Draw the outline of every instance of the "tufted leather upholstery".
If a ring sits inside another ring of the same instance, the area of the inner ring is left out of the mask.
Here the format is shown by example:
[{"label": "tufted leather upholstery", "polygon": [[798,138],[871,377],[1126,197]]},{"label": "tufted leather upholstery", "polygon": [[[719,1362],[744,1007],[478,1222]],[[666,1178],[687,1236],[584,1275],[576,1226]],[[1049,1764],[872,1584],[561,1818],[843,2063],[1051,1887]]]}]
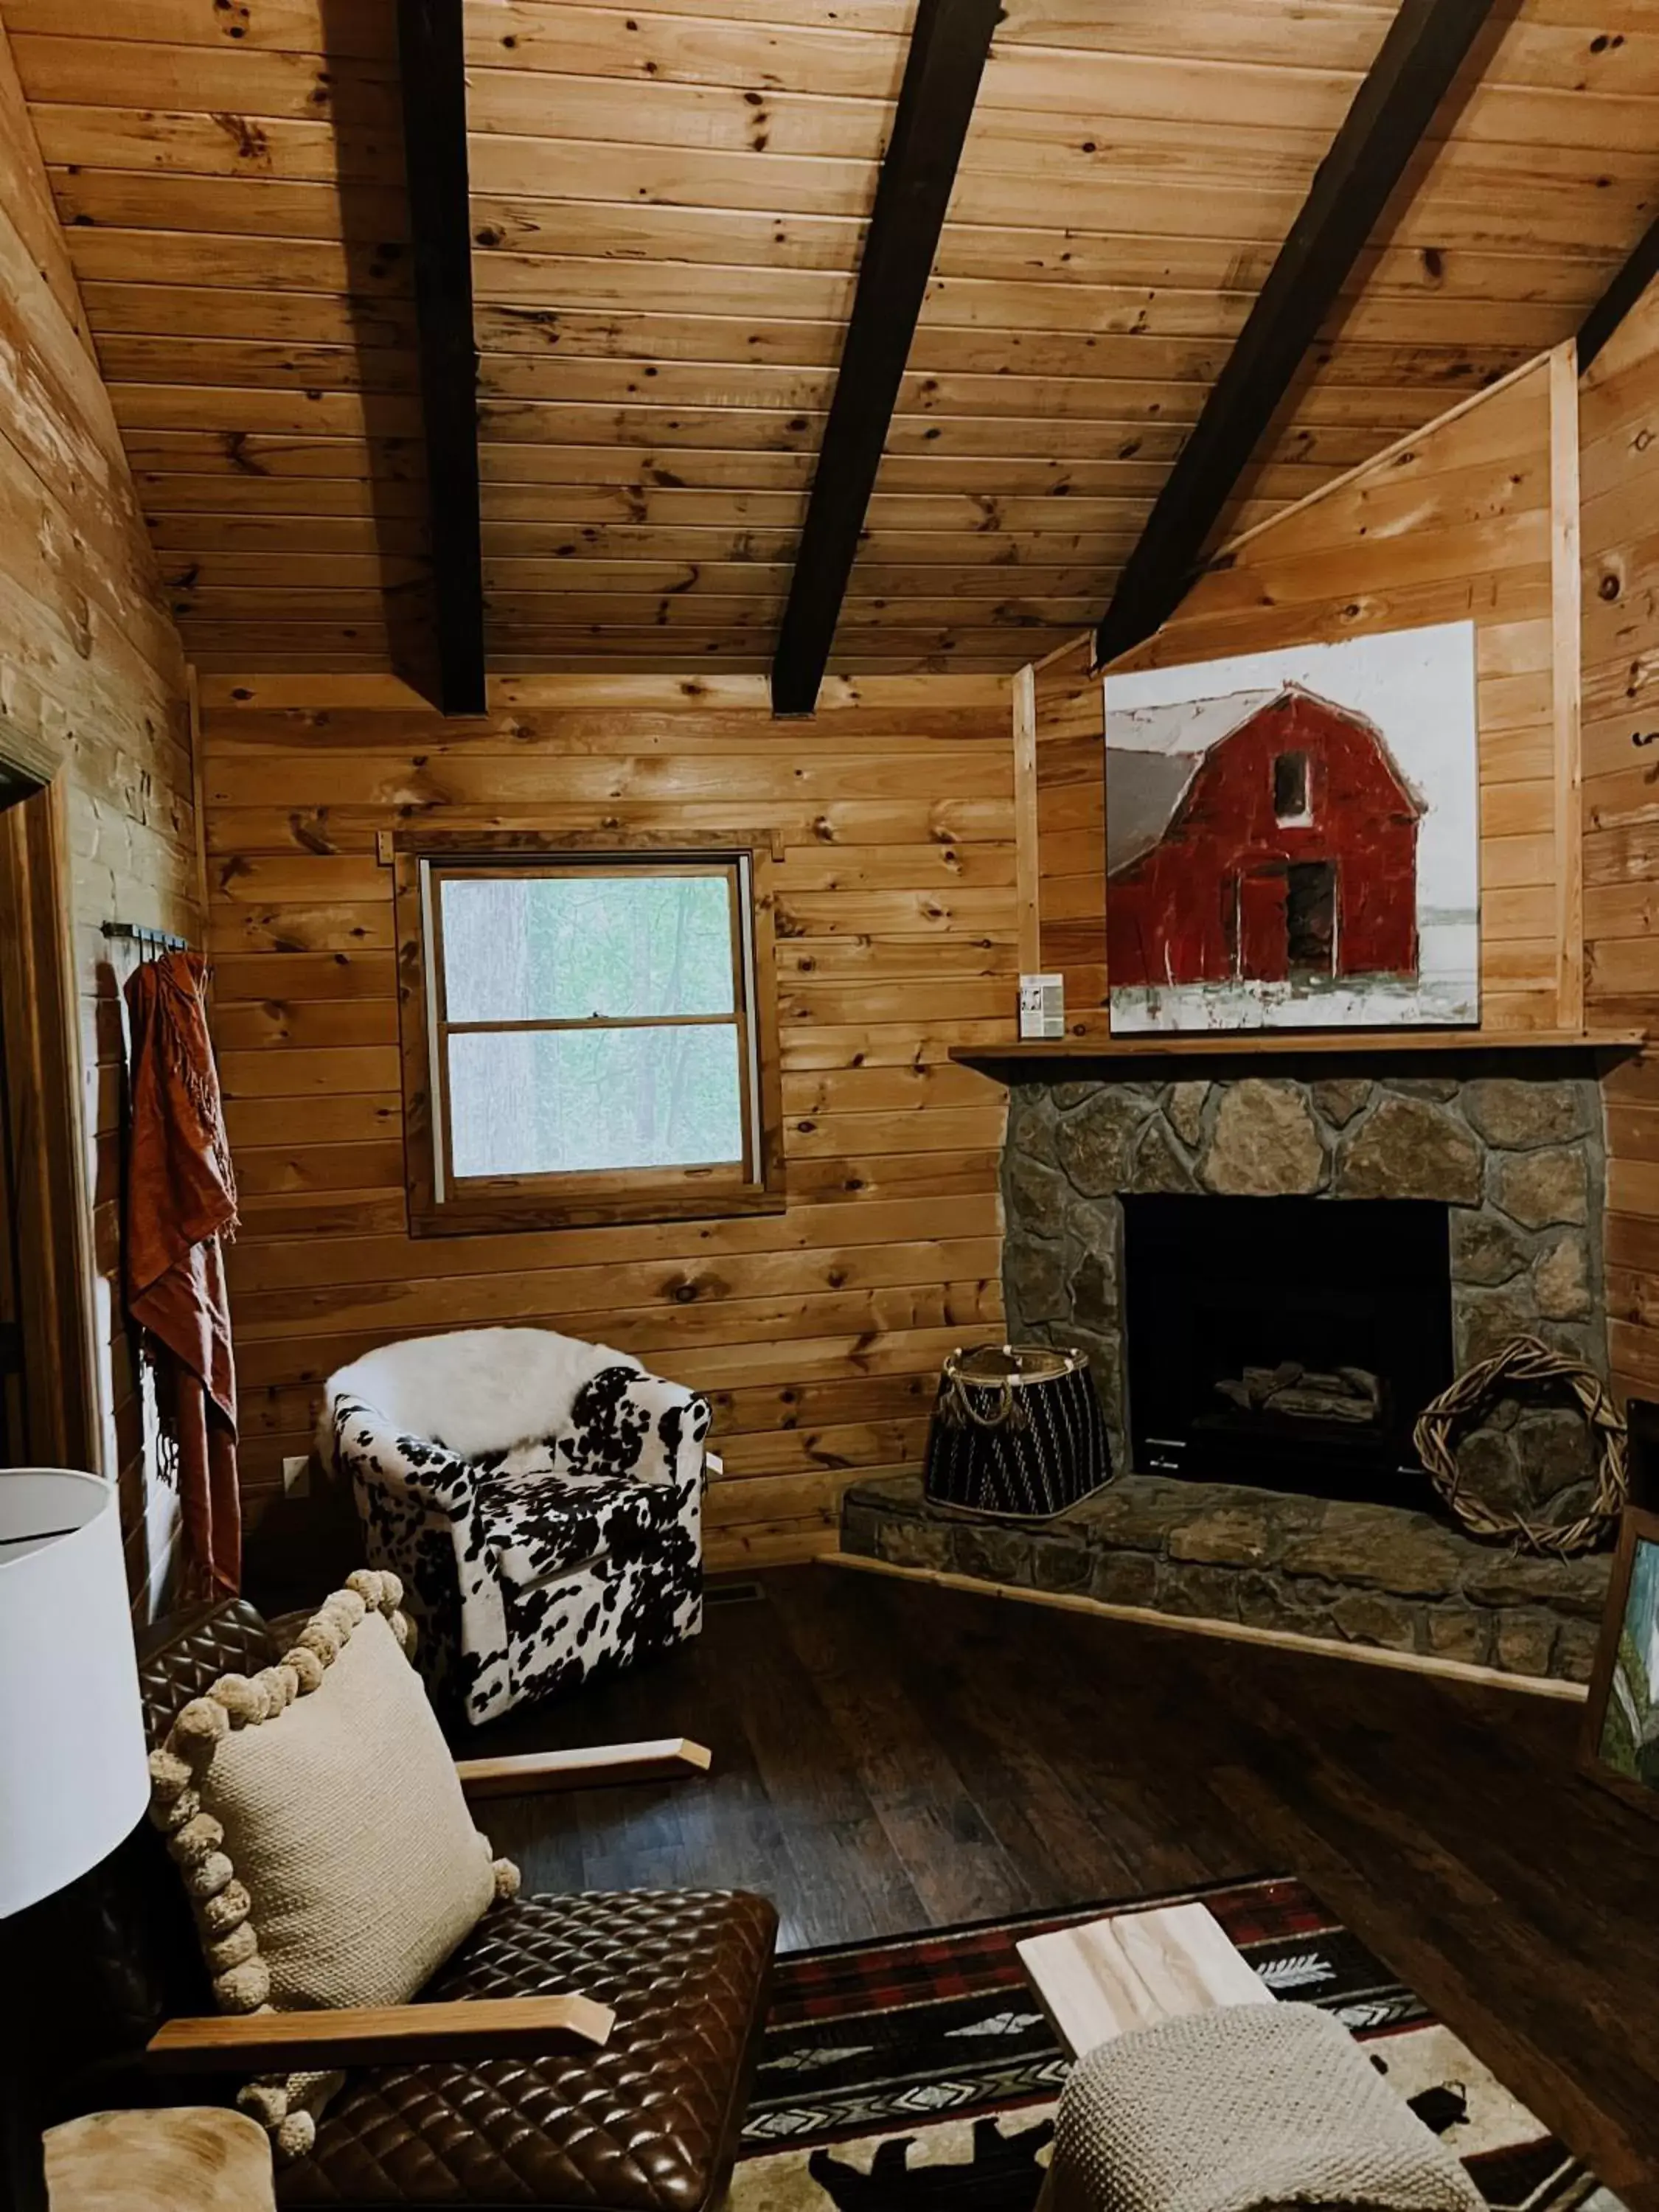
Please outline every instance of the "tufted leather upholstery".
[{"label": "tufted leather upholstery", "polygon": [[[453,2063],[355,2071],[325,2115],[313,2154],[278,2172],[282,2205],[538,2207],[544,2212],[704,2212],[720,2202],[734,2155],[763,2019],[776,1913],[765,1899],[742,1893],[679,1893],[523,1898],[493,1910],[422,1994],[429,1999],[579,1990],[615,2008],[617,2022],[606,2047],[464,2066]],[[63,2112],[155,2100],[155,2084],[123,2072],[168,2014],[212,2009],[204,1972],[179,1877],[146,1824],[108,1864],[120,1879],[75,1888],[74,1924],[51,1932],[54,1975],[77,1961],[57,2072],[74,2084]],[[177,1623],[141,1652],[141,1686],[152,1741],[164,1734],[179,1709],[224,1671],[256,1672],[285,1647],[252,1607],[240,1601]],[[201,2102],[202,2081],[192,2078],[174,2100]]]},{"label": "tufted leather upholstery", "polygon": [[140,1686],[147,1736],[152,1747],[164,1737],[180,1709],[227,1672],[251,1674],[275,1662],[283,1649],[259,1613],[247,1601],[238,1599],[161,1624],[145,1638],[139,1653]]},{"label": "tufted leather upholstery", "polygon": [[640,1893],[523,1899],[494,1911],[424,1992],[434,1999],[578,1990],[615,2008],[617,2022],[605,2048],[538,2058],[368,2071],[356,2075],[325,2116],[312,2157],[278,2173],[281,2204],[623,2207],[629,2212],[697,2212],[717,2200],[737,2148],[775,1926],[773,1908],[759,1897],[731,1893]]}]

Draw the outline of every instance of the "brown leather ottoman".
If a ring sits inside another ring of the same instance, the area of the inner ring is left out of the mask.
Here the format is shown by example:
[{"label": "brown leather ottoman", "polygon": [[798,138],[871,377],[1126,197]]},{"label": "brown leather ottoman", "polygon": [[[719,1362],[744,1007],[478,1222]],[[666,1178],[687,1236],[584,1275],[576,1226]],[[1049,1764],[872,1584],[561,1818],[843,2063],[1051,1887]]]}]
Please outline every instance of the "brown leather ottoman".
[{"label": "brown leather ottoman", "polygon": [[439,2063],[355,2072],[322,2118],[312,2154],[277,2171],[280,2205],[538,2207],[554,2212],[701,2212],[719,2203],[729,2178],[757,2051],[777,1916],[768,1900],[745,1893],[668,1892],[521,1898],[493,1911],[422,1993],[427,2000],[575,1990],[615,2008],[616,2025],[605,2048],[467,2064]]}]

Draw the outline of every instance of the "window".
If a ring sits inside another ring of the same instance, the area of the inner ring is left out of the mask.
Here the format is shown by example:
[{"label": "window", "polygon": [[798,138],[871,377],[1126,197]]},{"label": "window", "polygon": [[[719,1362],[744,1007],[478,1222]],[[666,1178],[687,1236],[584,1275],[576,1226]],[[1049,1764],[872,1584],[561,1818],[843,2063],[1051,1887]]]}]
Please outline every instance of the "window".
[{"label": "window", "polygon": [[1312,820],[1309,757],[1305,752],[1295,751],[1276,755],[1273,765],[1273,794],[1275,821],[1281,824],[1307,823]]},{"label": "window", "polygon": [[398,841],[400,946],[419,963],[419,990],[405,990],[404,1053],[412,1227],[427,1231],[664,1218],[752,1210],[777,1203],[777,1142],[767,959],[761,959],[757,876],[769,856],[753,848],[576,848],[523,833],[469,842],[416,833]]}]

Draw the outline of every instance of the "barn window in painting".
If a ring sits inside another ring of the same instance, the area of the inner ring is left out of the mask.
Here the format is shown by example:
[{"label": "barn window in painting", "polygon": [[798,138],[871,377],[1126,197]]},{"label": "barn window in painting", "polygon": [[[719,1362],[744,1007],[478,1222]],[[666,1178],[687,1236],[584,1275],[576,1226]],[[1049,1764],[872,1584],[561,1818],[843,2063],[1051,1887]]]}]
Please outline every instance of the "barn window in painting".
[{"label": "barn window in painting", "polygon": [[1273,768],[1275,821],[1281,825],[1306,823],[1312,820],[1310,796],[1309,754],[1304,750],[1278,754],[1273,760]]},{"label": "barn window in painting", "polygon": [[1465,622],[1106,679],[1109,979],[1115,1030],[1474,1024],[1479,1018],[1479,850],[1474,625]]}]

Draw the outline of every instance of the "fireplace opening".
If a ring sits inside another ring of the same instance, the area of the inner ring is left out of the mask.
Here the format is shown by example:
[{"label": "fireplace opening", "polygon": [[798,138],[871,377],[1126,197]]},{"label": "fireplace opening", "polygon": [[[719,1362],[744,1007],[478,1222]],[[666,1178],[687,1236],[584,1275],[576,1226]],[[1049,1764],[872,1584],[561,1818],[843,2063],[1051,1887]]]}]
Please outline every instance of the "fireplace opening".
[{"label": "fireplace opening", "polygon": [[1411,1430],[1424,1405],[1453,1379],[1453,1347],[1449,1211],[1430,1201],[1224,1198],[1159,1194],[1123,1198],[1125,1319],[1129,1419],[1136,1470],[1330,1497],[1434,1508],[1434,1492],[1412,1446]]}]

